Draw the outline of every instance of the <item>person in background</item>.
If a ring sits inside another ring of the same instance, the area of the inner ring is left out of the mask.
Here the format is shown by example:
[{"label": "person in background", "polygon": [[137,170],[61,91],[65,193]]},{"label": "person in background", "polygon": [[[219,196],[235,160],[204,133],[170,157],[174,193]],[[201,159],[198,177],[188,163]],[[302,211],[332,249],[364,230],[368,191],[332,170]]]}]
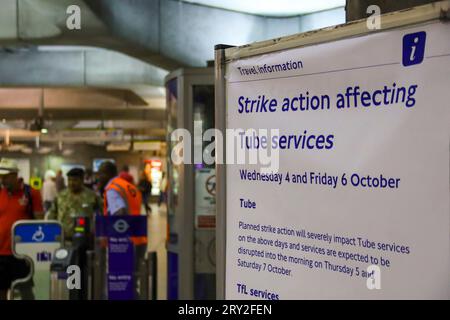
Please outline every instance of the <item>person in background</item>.
[{"label": "person in background", "polygon": [[122,170],[119,175],[119,177],[128,182],[132,184],[134,184],[134,180],[133,176],[129,173],[129,169],[128,165],[124,165],[122,168]]},{"label": "person in background", "polygon": [[93,191],[83,185],[84,177],[84,170],[79,168],[73,168],[67,173],[68,181],[68,188],[59,193],[55,201],[46,215],[46,219],[59,220],[63,227],[65,240],[71,242],[74,232],[74,218],[79,217],[86,217],[90,219],[91,227],[93,227],[94,215],[100,212],[102,207],[102,199]]},{"label": "person in background", "polygon": [[108,162],[103,162],[99,169],[99,180],[100,188],[104,193],[103,200],[104,198],[104,215],[141,215],[142,196],[140,192],[133,184],[119,176],[118,175],[117,168],[114,163],[107,161]]},{"label": "person in background", "polygon": [[64,190],[66,186],[65,185],[64,176],[63,178],[62,170],[58,170],[55,180],[57,192],[59,193],[63,190]]},{"label": "person in background", "polygon": [[[102,163],[99,169],[99,181],[100,189],[104,191],[104,209],[103,214],[106,216],[119,216],[132,215],[136,216],[141,214],[142,198],[141,192],[134,185],[118,176],[118,171],[116,165],[113,163],[108,161]],[[139,269],[139,262],[144,259],[147,248],[147,236],[141,237],[130,237],[130,240],[133,242],[135,255],[134,270],[136,273]],[[138,286],[136,276],[134,285],[136,291]]]},{"label": "person in background", "polygon": [[149,202],[151,194],[152,187],[150,182],[148,181],[147,176],[144,171],[141,171],[140,175],[140,179],[138,183],[138,189],[141,191],[142,195],[142,199],[143,203],[146,213],[147,214],[151,213],[151,207],[149,206]]},{"label": "person in background", "polygon": [[45,173],[45,178],[42,189],[42,196],[44,203],[44,208],[45,212],[47,212],[56,198],[57,194],[56,184],[55,182],[56,174],[51,170],[47,170],[46,175]]},{"label": "person in background", "polygon": [[92,169],[88,168],[85,173],[84,180],[84,186],[92,190],[94,189],[95,181],[95,179],[93,175]]},{"label": "person in background", "polygon": [[[40,192],[33,189],[28,185],[19,183],[18,174],[18,165],[15,160],[2,158],[0,162],[0,177],[1,181],[0,196],[0,300],[6,300],[8,290],[11,286],[11,283],[17,279],[24,278],[30,273],[30,267],[25,260],[16,258],[12,252],[11,231],[13,224],[19,220],[41,218],[43,213],[42,200]],[[20,292],[22,299],[27,300],[34,299],[32,288],[33,284],[32,280],[22,284],[18,288]]]},{"label": "person in background", "polygon": [[103,197],[103,190],[100,189],[100,185],[98,176],[98,172],[94,172],[96,173],[93,173],[93,178],[94,182],[93,187],[92,186],[94,192],[101,197]]},{"label": "person in background", "polygon": [[160,207],[162,203],[166,201],[167,197],[167,191],[168,183],[165,172],[162,172],[162,176],[160,184],[160,194],[158,203],[158,207]]}]

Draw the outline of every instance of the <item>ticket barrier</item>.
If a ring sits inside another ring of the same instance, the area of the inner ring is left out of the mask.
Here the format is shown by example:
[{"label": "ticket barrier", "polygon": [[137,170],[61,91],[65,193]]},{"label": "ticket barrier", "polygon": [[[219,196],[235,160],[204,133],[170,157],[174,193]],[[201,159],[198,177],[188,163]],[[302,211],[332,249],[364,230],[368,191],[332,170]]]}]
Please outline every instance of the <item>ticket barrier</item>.
[{"label": "ticket barrier", "polygon": [[76,217],[74,220],[74,232],[71,241],[67,242],[65,246],[56,250],[50,268],[50,300],[87,300],[92,298],[92,268],[91,270],[93,254],[93,238],[90,226],[90,219],[87,217]]},{"label": "ticket barrier", "polygon": [[12,247],[13,253],[16,258],[24,260],[30,272],[23,278],[15,280],[12,284],[9,296],[10,300],[47,300],[51,297],[49,296],[50,288],[50,266],[54,252],[62,246],[63,242],[63,230],[61,224],[56,221],[22,220],[15,223],[12,228]]},{"label": "ticket barrier", "polygon": [[96,228],[94,272],[94,299],[121,300],[145,300],[156,299],[156,253],[147,253],[147,216],[97,216],[96,223]]},{"label": "ticket barrier", "polygon": [[[147,216],[122,216],[118,217],[96,216],[95,221],[95,240],[91,238],[85,230],[89,230],[89,222],[85,218],[84,223],[85,228],[80,228],[80,220],[75,223],[75,233],[72,246],[59,249],[55,253],[51,268],[51,299],[60,300],[80,300],[84,299],[93,300],[147,300],[156,299],[156,252],[147,252]],[[82,288],[77,289],[77,279],[75,275],[76,271],[81,271],[80,283]],[[73,270],[78,266],[79,270]]]}]

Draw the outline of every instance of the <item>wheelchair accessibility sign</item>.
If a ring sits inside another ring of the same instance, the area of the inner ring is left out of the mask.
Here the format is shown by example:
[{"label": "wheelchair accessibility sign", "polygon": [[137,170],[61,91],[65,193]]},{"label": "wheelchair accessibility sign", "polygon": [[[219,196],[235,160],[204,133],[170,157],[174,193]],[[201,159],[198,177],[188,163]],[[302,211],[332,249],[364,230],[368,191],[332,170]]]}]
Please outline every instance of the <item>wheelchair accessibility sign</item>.
[{"label": "wheelchair accessibility sign", "polygon": [[62,229],[60,224],[55,222],[47,222],[25,221],[27,220],[16,223],[13,227],[13,242],[18,243],[33,243],[54,242],[58,242],[62,236]]},{"label": "wheelchair accessibility sign", "polygon": [[55,250],[59,249],[63,243],[63,230],[61,224],[56,221],[47,221],[23,220],[15,223],[12,228],[12,247],[14,256],[20,259],[25,259],[30,266],[30,274],[25,279],[19,279],[12,284],[12,292],[19,283],[25,283],[29,282],[34,283],[33,293],[35,298],[39,300],[44,299],[49,299],[50,271],[50,266]]}]

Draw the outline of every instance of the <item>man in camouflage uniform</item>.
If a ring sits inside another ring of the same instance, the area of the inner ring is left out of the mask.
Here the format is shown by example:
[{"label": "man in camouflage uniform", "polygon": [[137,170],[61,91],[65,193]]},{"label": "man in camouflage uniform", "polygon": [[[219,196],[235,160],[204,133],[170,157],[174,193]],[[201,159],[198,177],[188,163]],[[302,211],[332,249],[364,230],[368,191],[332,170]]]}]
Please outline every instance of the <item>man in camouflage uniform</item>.
[{"label": "man in camouflage uniform", "polygon": [[92,228],[94,221],[94,215],[97,213],[101,213],[103,207],[102,200],[95,192],[84,186],[84,171],[78,168],[74,168],[67,173],[68,181],[68,188],[60,192],[55,200],[46,216],[49,219],[54,219],[60,221],[63,226],[65,240],[71,242],[74,232],[74,217],[88,217]]}]

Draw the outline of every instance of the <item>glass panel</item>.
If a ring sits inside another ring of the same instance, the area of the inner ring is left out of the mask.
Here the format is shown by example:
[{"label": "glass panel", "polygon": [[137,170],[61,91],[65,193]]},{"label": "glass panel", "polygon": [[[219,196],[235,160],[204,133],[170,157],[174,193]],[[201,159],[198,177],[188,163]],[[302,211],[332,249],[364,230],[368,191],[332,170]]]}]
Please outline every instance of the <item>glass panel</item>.
[{"label": "glass panel", "polygon": [[178,97],[177,83],[178,84],[177,78],[176,78],[169,81],[166,85],[166,101],[168,117],[167,140],[169,161],[167,163],[167,177],[168,185],[166,186],[167,194],[168,221],[167,228],[168,235],[167,236],[169,243],[176,243],[177,241],[176,235],[171,232],[173,229],[175,221],[174,217],[178,204],[179,178],[180,166],[174,165],[171,160],[170,156],[175,145],[171,140],[170,137],[173,131],[178,128],[177,119]]},{"label": "glass panel", "polygon": [[[201,163],[196,163],[194,168],[195,186],[194,208],[195,226],[194,234],[195,240],[195,249],[194,256],[195,262],[194,273],[194,299],[215,299],[215,223],[216,215],[215,211],[216,207],[215,188],[215,163],[206,165],[204,155],[205,148],[211,149],[211,145],[215,141],[203,141],[202,136],[206,130],[214,128],[214,85],[195,85],[193,88],[193,111],[194,127],[198,130],[193,130],[197,135],[194,140],[194,150],[201,150],[203,155]],[[213,152],[210,156],[216,156]]]}]

